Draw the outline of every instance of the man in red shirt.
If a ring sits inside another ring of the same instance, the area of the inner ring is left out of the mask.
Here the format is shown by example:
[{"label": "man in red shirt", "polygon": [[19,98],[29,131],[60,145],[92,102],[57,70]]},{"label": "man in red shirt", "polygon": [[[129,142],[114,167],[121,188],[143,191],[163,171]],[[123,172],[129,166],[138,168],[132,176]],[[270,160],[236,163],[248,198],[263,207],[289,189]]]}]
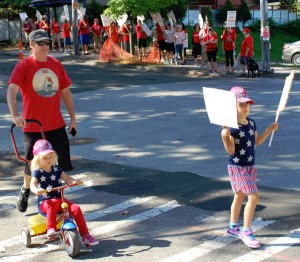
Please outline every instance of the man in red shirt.
[{"label": "man in red shirt", "polygon": [[129,44],[130,38],[130,21],[126,21],[126,23],[122,25],[121,32],[123,45],[123,49],[128,53],[130,53],[130,42]]},{"label": "man in red shirt", "polygon": [[95,18],[94,21],[94,23],[92,27],[93,38],[94,46],[94,51],[95,53],[99,52],[102,46],[102,27],[99,23],[99,19],[97,18]]},{"label": "man in red shirt", "polygon": [[81,19],[78,26],[80,35],[80,44],[82,45],[83,53],[84,55],[88,55],[88,46],[90,42],[90,31],[89,26],[88,19],[87,15],[84,15],[83,19]]},{"label": "man in red shirt", "polygon": [[142,26],[142,21],[140,20],[138,20],[138,24],[136,26],[136,31],[138,43],[138,47],[139,49],[138,53],[140,61],[142,61],[142,57],[146,56],[145,55],[145,49],[147,45],[146,40],[146,34],[143,29]]},{"label": "man in red shirt", "polygon": [[241,45],[240,52],[240,62],[242,70],[242,72],[241,76],[246,76],[246,71],[245,73],[246,67],[247,65],[248,67],[249,59],[252,58],[253,52],[253,39],[251,35],[250,34],[250,30],[249,28],[245,28],[243,29],[244,39]]},{"label": "man in red shirt", "polygon": [[61,44],[60,39],[61,41],[60,32],[60,27],[55,17],[53,17],[51,23],[51,30],[52,46],[53,50],[51,51],[55,51],[55,42],[57,42],[58,47],[60,51],[63,51],[61,47]]},{"label": "man in red shirt", "polygon": [[[76,130],[76,119],[72,95],[70,89],[71,81],[60,61],[51,56],[48,56],[50,41],[48,34],[43,29],[39,29],[30,33],[29,38],[32,55],[22,60],[16,65],[8,82],[7,97],[7,102],[14,124],[19,127],[23,127],[24,141],[24,157],[30,161],[33,157],[32,148],[36,141],[41,138],[40,128],[37,124],[31,123],[26,123],[26,119],[34,119],[39,121],[42,125],[47,140],[52,144],[53,148],[58,153],[58,162],[64,171],[68,171],[73,169],[70,157],[70,149],[68,136],[66,132],[66,125],[61,112],[61,101],[63,101],[70,116],[69,133],[72,129]],[[31,174],[29,164],[26,164],[24,171],[24,182],[19,195],[17,203],[17,207],[20,212],[26,212],[28,205],[28,200],[30,193],[30,186]],[[17,98],[19,90],[21,92],[22,102],[22,113],[19,112]]]},{"label": "man in red shirt", "polygon": [[165,39],[164,35],[165,27],[157,22],[156,25],[156,33],[158,46],[160,53],[160,60],[163,64],[165,62],[164,58],[165,44]]},{"label": "man in red shirt", "polygon": [[29,18],[27,17],[25,20],[24,25],[23,23],[23,28],[25,36],[26,41],[25,46],[25,50],[26,48],[26,51],[29,46],[29,34],[33,31],[33,27],[31,22]]}]

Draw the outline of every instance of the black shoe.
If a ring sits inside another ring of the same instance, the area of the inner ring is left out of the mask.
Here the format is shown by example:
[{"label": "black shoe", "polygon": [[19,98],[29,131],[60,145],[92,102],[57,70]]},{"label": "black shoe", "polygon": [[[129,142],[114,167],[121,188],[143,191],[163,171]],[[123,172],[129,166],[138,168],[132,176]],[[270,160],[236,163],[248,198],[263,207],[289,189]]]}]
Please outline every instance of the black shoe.
[{"label": "black shoe", "polygon": [[30,193],[30,189],[25,189],[22,185],[22,188],[21,188],[17,203],[17,207],[20,212],[26,212],[28,205],[28,200]]}]

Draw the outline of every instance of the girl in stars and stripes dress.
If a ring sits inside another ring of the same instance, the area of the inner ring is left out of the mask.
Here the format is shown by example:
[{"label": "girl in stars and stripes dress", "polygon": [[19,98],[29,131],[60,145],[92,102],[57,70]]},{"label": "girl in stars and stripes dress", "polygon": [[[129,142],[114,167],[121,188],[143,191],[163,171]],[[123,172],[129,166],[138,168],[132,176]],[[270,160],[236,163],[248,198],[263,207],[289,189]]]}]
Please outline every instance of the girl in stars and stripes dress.
[{"label": "girl in stars and stripes dress", "polygon": [[[272,123],[265,131],[262,135],[258,135],[256,124],[254,120],[248,117],[250,110],[250,104],[254,104],[254,101],[249,98],[245,90],[241,87],[234,86],[230,91],[235,93],[237,106],[237,113],[238,129],[233,128],[223,127],[221,134],[225,149],[230,156],[229,159],[228,170],[231,186],[234,193],[234,198],[231,207],[230,223],[227,229],[227,235],[233,237],[239,238],[248,246],[252,248],[256,248],[260,247],[260,243],[255,238],[251,229],[251,225],[256,207],[259,201],[259,197],[256,182],[255,153],[256,146],[262,145],[271,133],[278,130],[278,123]],[[245,196],[247,196],[248,200],[245,206],[244,213],[244,223],[242,228],[240,229],[237,224]]]},{"label": "girl in stars and stripes dress", "polygon": [[[46,225],[47,229],[47,236],[49,240],[53,240],[57,238],[56,231],[56,217],[58,212],[62,211],[61,206],[62,201],[60,191],[46,192],[44,191],[48,188],[53,188],[61,186],[61,180],[65,181],[68,185],[75,184],[82,184],[82,181],[76,180],[69,176],[57,165],[58,159],[56,152],[53,149],[51,144],[46,140],[40,139],[34,144],[33,151],[34,158],[31,162],[31,168],[32,176],[30,186],[31,191],[38,196],[38,200],[39,210],[46,215],[47,219]],[[68,205],[70,215],[74,218],[82,238],[83,243],[91,245],[95,245],[99,243],[97,239],[90,235],[82,212],[79,206],[66,199],[64,200]]]}]

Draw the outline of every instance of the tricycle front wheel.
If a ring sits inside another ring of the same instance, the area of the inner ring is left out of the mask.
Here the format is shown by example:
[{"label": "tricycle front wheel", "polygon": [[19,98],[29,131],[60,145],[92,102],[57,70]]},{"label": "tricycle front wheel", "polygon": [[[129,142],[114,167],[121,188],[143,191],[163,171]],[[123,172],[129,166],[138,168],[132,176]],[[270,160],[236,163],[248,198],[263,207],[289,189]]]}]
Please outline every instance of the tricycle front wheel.
[{"label": "tricycle front wheel", "polygon": [[73,257],[77,255],[80,251],[80,242],[77,230],[64,230],[63,233],[63,240],[64,246],[69,256]]}]

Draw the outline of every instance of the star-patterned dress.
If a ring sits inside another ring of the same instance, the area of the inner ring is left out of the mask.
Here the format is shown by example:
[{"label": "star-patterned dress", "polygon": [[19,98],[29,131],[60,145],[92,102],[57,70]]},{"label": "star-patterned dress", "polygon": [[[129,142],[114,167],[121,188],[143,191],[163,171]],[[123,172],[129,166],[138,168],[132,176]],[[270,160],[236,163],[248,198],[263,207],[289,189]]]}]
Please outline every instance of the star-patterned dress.
[{"label": "star-patterned dress", "polygon": [[[62,185],[61,180],[61,175],[63,171],[59,166],[56,165],[52,166],[51,172],[47,172],[41,169],[37,169],[32,172],[32,176],[38,179],[38,183],[37,187],[44,188],[42,189],[53,188],[58,187]],[[38,200],[39,206],[44,200],[56,198],[61,198],[60,191],[55,191],[51,192],[47,192],[47,195],[40,195],[38,196]]]},{"label": "star-patterned dress", "polygon": [[252,193],[258,191],[255,183],[256,179],[255,156],[255,134],[257,129],[255,121],[253,119],[247,118],[248,124],[244,125],[240,124],[238,129],[233,128],[229,128],[230,133],[233,138],[234,136],[235,146],[235,152],[229,158],[228,171],[232,188],[235,193],[241,191],[246,194]]}]

